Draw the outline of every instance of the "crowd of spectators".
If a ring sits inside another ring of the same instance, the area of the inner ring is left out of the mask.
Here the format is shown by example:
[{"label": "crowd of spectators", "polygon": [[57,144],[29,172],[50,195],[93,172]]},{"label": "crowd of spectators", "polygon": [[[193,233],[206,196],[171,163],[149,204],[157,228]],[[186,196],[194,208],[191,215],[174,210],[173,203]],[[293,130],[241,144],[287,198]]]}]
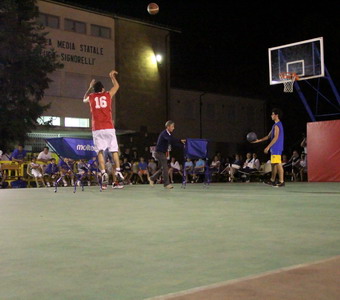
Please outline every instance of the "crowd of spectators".
[{"label": "crowd of spectators", "polygon": [[[6,161],[10,161],[26,165],[26,171],[23,177],[18,180],[30,180],[34,182],[36,187],[47,187],[54,186],[56,182],[65,187],[70,185],[79,184],[79,177],[85,185],[97,185],[100,172],[98,172],[98,161],[96,156],[89,160],[75,160],[68,158],[60,158],[55,155],[53,157],[47,146],[37,155],[33,155],[29,156],[23,145],[19,145],[10,153],[4,152],[0,157],[0,188],[8,187],[8,172],[5,172],[1,167]],[[176,157],[169,158],[169,175],[171,183],[178,182],[182,182],[185,170],[187,182],[196,183],[204,180],[204,176],[208,168],[210,180],[218,182],[233,182],[238,181],[247,182],[266,174],[263,167],[266,163],[270,165],[270,161],[260,162],[256,153],[249,152],[244,155],[237,153],[230,157],[222,157],[219,152],[210,160],[200,158],[194,160],[188,159],[185,161]],[[147,157],[139,157],[136,151],[131,152],[128,147],[121,152],[120,159],[121,168],[125,179],[123,184],[127,185],[134,184],[147,184],[149,179],[158,169],[158,163],[151,154]],[[293,151],[289,159],[283,153],[282,160],[286,179],[292,181],[303,181],[307,180],[307,150],[306,139],[301,144],[304,150],[301,154],[296,150]],[[106,153],[106,170],[109,175],[110,184],[116,182],[115,169],[110,153]],[[159,178],[158,183],[162,183],[162,178]]]}]

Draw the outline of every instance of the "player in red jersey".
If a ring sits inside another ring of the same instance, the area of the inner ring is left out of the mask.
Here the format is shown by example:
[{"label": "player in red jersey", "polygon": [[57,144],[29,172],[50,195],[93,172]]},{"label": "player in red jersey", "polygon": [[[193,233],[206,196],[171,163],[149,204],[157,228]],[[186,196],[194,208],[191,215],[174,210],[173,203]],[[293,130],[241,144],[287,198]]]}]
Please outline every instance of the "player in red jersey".
[{"label": "player in red jersey", "polygon": [[102,175],[102,183],[103,189],[107,189],[108,179],[108,175],[105,170],[105,163],[104,152],[107,148],[112,153],[116,168],[116,175],[119,181],[125,179],[121,173],[118,151],[118,144],[112,118],[112,97],[115,95],[119,88],[119,84],[115,77],[118,73],[114,70],[109,73],[113,86],[109,91],[105,91],[103,84],[100,81],[96,82],[94,78],[90,84],[89,88],[84,96],[83,103],[89,103],[92,117],[92,130],[94,145],[96,151],[98,155],[99,168]]}]

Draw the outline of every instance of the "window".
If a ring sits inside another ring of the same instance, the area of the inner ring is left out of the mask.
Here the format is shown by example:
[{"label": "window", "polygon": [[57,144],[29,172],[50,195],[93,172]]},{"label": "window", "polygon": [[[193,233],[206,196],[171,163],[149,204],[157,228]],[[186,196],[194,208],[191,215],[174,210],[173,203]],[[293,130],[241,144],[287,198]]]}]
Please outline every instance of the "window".
[{"label": "window", "polygon": [[91,24],[91,35],[101,37],[110,39],[111,37],[111,29],[106,27],[95,25]]},{"label": "window", "polygon": [[86,23],[69,19],[65,19],[64,24],[64,29],[68,31],[72,31],[74,32],[86,34]]},{"label": "window", "polygon": [[59,27],[59,17],[52,15],[41,13],[39,14],[39,18],[38,20],[43,26],[58,29]]},{"label": "window", "polygon": [[50,116],[42,116],[37,119],[37,123],[41,125],[46,125],[48,124],[54,126],[60,126],[60,117]]},{"label": "window", "polygon": [[88,128],[90,127],[90,123],[88,118],[74,118],[66,117],[65,120],[65,127],[79,127]]}]

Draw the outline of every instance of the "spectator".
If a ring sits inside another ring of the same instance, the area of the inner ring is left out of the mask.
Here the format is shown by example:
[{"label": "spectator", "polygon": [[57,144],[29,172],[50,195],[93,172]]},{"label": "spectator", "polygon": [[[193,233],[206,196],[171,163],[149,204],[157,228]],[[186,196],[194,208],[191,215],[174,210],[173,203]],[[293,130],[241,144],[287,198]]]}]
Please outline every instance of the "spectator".
[{"label": "spectator", "polygon": [[1,154],[0,157],[0,161],[9,161],[12,159],[10,158],[11,156],[8,152],[7,154],[7,150],[4,150],[3,153],[0,149]]},{"label": "spectator", "polygon": [[147,178],[149,178],[148,167],[148,166],[143,157],[142,158],[141,156],[140,161],[138,165],[138,175],[141,180],[141,181],[143,185],[144,181],[143,176],[147,176]]},{"label": "spectator", "polygon": [[27,152],[24,150],[24,146],[21,144],[19,144],[15,150],[13,152],[10,157],[10,160],[20,163],[23,163],[25,161]]},{"label": "spectator", "polygon": [[36,157],[32,157],[30,164],[28,166],[28,174],[34,178],[36,183],[36,187],[40,187],[39,181],[41,182],[44,187],[46,187],[44,180],[43,181],[42,169],[41,165],[38,164],[37,161]]},{"label": "spectator", "polygon": [[139,178],[138,174],[139,170],[139,164],[138,160],[133,160],[132,163],[132,173],[131,180],[133,184],[136,184]]},{"label": "spectator", "polygon": [[87,181],[87,185],[90,186],[91,184],[91,175],[90,168],[88,164],[85,159],[80,159],[82,160],[78,161],[77,166],[78,171],[77,172],[79,180],[77,183],[79,187],[81,184],[81,182]]},{"label": "spectator", "polygon": [[187,160],[184,165],[185,170],[188,180],[190,180],[189,177],[190,174],[192,178],[191,181],[193,184],[193,179],[194,165],[190,158],[187,158]]},{"label": "spectator", "polygon": [[235,175],[239,169],[241,169],[242,164],[242,160],[240,155],[236,153],[234,162],[230,165],[229,166],[229,180],[230,182],[234,182],[235,178]]},{"label": "spectator", "polygon": [[305,153],[303,153],[301,154],[300,165],[300,177],[301,181],[304,181],[305,175],[307,178],[307,157]]},{"label": "spectator", "polygon": [[60,159],[60,160],[58,164],[60,175],[62,176],[62,180],[65,187],[69,186],[68,185],[68,184],[65,177],[67,177],[71,180],[71,184],[73,187],[74,183],[74,176],[72,170],[72,166],[71,159],[67,158],[63,158],[65,159]]},{"label": "spectator", "polygon": [[178,161],[176,161],[175,157],[172,157],[170,163],[170,167],[168,171],[170,179],[170,181],[172,184],[174,183],[173,178],[173,174],[180,174],[182,177],[183,175],[181,171],[181,167]]},{"label": "spectator", "polygon": [[46,164],[52,159],[51,154],[49,151],[49,147],[45,146],[43,150],[43,151],[40,152],[37,158],[37,160]]},{"label": "spectator", "polygon": [[292,156],[285,166],[285,168],[289,168],[291,171],[292,176],[292,180],[295,181],[297,180],[297,174],[299,174],[300,170],[300,159],[298,151],[294,150]]},{"label": "spectator", "polygon": [[210,170],[212,174],[217,173],[219,173],[220,169],[221,162],[219,157],[216,155],[215,155],[210,165]]},{"label": "spectator", "polygon": [[124,157],[123,162],[121,166],[122,166],[122,170],[124,178],[125,178],[125,182],[128,184],[133,184],[131,183],[132,171],[132,166],[130,162],[129,162],[127,157]]},{"label": "spectator", "polygon": [[[92,176],[96,178],[96,182],[98,182],[98,172],[99,168],[98,167],[98,163],[97,156],[93,156],[95,157],[92,157],[92,159],[88,161],[88,165],[90,169],[91,177],[92,179]],[[90,180],[91,182],[91,179]]]},{"label": "spectator", "polygon": [[205,168],[205,161],[201,158],[200,158],[195,162],[194,169],[193,180],[196,182],[198,182],[199,178],[199,174],[200,175],[204,174]]},{"label": "spectator", "polygon": [[44,174],[47,186],[50,187],[51,185],[54,186],[56,180],[57,180],[59,172],[58,166],[57,166],[55,158],[52,158],[50,163],[49,163],[45,169]]},{"label": "spectator", "polygon": [[247,174],[243,174],[242,177],[245,178],[246,182],[249,182],[250,180],[249,174],[253,173],[259,170],[260,168],[260,162],[258,158],[257,157],[256,153],[250,154],[252,153],[247,153],[247,158],[245,162],[241,171]]},{"label": "spectator", "polygon": [[152,158],[149,160],[148,167],[149,175],[152,176],[157,170],[157,165],[154,158]]},{"label": "spectator", "polygon": [[1,163],[0,165],[0,189],[5,188],[8,186],[8,183],[5,181],[7,177],[3,170],[1,168]]}]

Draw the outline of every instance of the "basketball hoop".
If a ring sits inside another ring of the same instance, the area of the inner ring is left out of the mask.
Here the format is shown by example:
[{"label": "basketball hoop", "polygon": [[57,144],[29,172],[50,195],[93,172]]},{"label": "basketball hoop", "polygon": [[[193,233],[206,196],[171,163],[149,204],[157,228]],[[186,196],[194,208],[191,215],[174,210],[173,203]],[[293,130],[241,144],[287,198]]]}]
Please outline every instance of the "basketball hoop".
[{"label": "basketball hoop", "polygon": [[299,80],[299,78],[297,74],[293,72],[283,72],[279,74],[279,76],[281,81],[284,85],[284,92],[287,93],[292,93],[293,91],[294,84],[295,80]]}]

